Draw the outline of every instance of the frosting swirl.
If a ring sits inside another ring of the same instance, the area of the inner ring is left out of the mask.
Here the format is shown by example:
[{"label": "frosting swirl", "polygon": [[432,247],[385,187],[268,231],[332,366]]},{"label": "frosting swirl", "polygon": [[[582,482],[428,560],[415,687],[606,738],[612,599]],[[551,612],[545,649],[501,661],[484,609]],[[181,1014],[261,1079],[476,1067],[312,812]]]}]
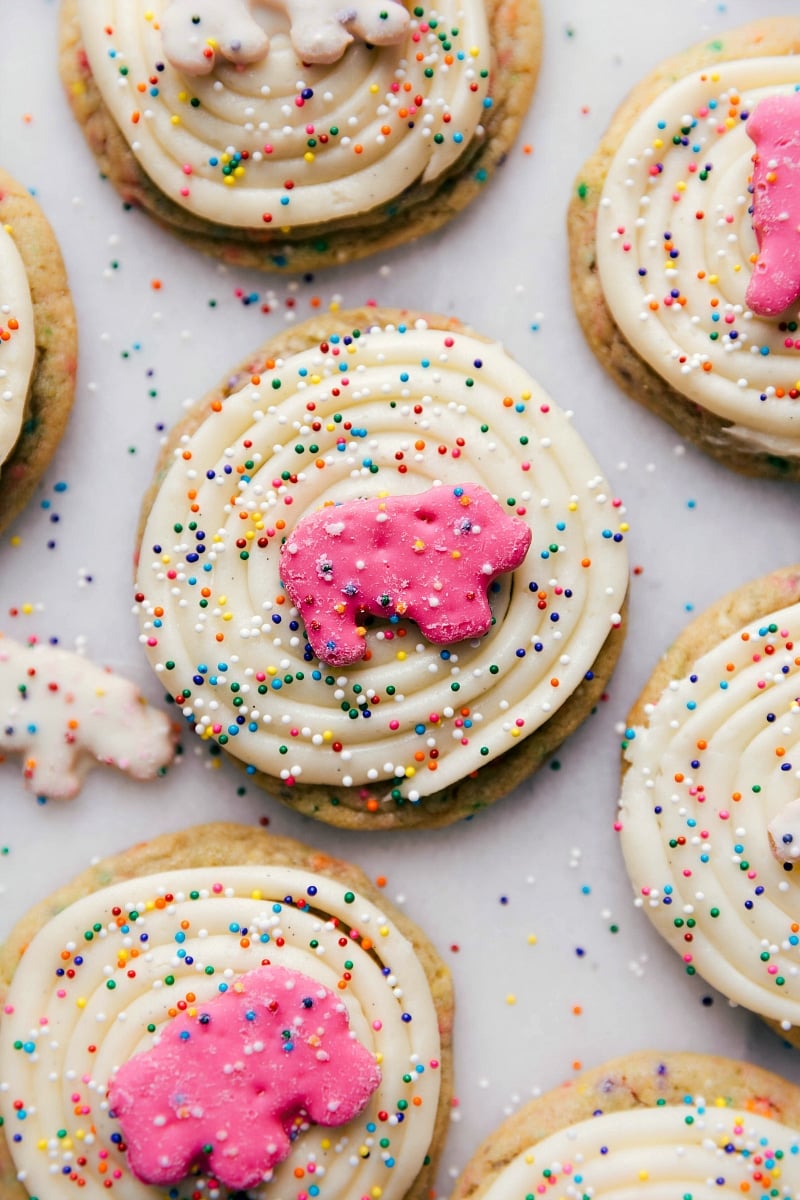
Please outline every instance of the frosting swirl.
[{"label": "frosting swirl", "polygon": [[797,450],[800,425],[800,339],[797,335],[799,313],[795,308],[774,318],[755,315],[745,297],[758,249],[751,219],[753,143],[747,135],[747,119],[762,98],[795,90],[795,60],[789,55],[719,63],[693,72],[664,91],[635,121],[616,152],[607,174],[597,219],[597,261],[606,301],[623,335],[640,356],[678,391],[729,423],[724,436],[747,441],[779,454]]},{"label": "frosting swirl", "polygon": [[[426,977],[412,945],[373,903],[334,880],[296,868],[270,866],[186,869],[121,882],[75,902],[52,919],[34,939],[17,967],[4,1007],[0,1051],[0,1105],[18,1176],[31,1196],[70,1197],[79,1178],[88,1200],[105,1196],[109,1185],[132,1200],[163,1194],[129,1174],[117,1122],[112,1118],[105,1091],[117,1068],[138,1051],[149,1048],[169,1020],[197,1009],[265,960],[299,972],[334,992],[346,1007],[352,1032],[380,1064],[381,1081],[362,1113],[341,1129],[308,1128],[293,1142],[289,1157],[275,1168],[271,1181],[247,1192],[254,1197],[306,1194],[324,1200],[380,1195],[386,1200],[399,1200],[406,1194],[430,1147],[437,1109],[440,1047],[436,1015]],[[169,1190],[173,1200],[189,1200],[199,1188],[223,1198],[229,1191],[196,1174]]]},{"label": "frosting swirl", "polygon": [[416,183],[440,179],[481,133],[481,120],[488,98],[490,55],[488,30],[481,0],[444,0],[434,11],[416,9],[399,44],[375,47],[353,42],[337,62],[302,64],[290,40],[287,17],[259,5],[255,11],[269,23],[269,51],[261,61],[238,65],[219,60],[210,76],[186,76],[166,59],[159,24],[167,8],[167,0],[78,0],[79,27],[91,70],[104,101],[147,176],[170,199],[195,216],[229,227],[263,230],[274,224],[284,232],[345,221],[388,204]]},{"label": "frosting swirl", "polygon": [[[628,580],[623,511],[569,419],[497,345],[419,323],[338,334],[231,383],[231,394],[212,401],[206,416],[176,440],[144,527],[137,583],[142,645],[199,737],[216,740],[248,767],[284,781],[376,790],[383,799],[418,799],[448,786],[514,746],[549,720],[582,682],[619,619]],[[303,516],[328,503],[391,493],[403,495],[466,479],[485,488],[505,509],[533,527],[533,545],[521,567],[495,580],[489,591],[494,623],[486,637],[443,648],[424,641],[416,626],[401,618],[367,628],[368,656],[344,669],[318,664],[280,581],[280,546]]]},{"label": "frosting swirl", "polygon": [[537,1142],[513,1158],[481,1196],[482,1200],[520,1200],[553,1190],[560,1196],[603,1198],[688,1196],[698,1200],[740,1195],[754,1186],[758,1195],[771,1195],[769,1188],[779,1180],[780,1196],[800,1196],[800,1136],[795,1130],[769,1117],[724,1106],[718,1108],[699,1099],[682,1105],[668,1105],[599,1115],[570,1126]]},{"label": "frosting swirl", "polygon": [[26,270],[10,231],[0,224],[0,469],[12,450],[19,436],[32,375],[35,353],[34,314]]},{"label": "frosting swirl", "polygon": [[800,1025],[800,910],[792,856],[771,843],[796,823],[800,746],[800,707],[798,700],[800,605],[794,604],[749,623],[694,661],[686,675],[669,683],[656,704],[647,707],[647,724],[630,728],[623,743],[627,765],[618,815],[622,848],[638,904],[684,961],[688,973],[697,973],[733,1001],[788,1029]]}]

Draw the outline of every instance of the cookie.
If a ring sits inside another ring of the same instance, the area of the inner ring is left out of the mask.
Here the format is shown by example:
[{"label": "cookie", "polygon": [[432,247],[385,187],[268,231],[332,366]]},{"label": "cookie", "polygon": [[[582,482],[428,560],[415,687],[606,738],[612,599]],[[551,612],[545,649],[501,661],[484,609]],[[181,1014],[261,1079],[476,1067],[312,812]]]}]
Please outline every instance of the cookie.
[{"label": "cookie", "polygon": [[760,1015],[785,1038],[800,1046],[800,983],[796,968],[798,937],[796,895],[795,846],[800,847],[796,780],[800,757],[798,686],[800,627],[800,566],[777,571],[730,594],[691,623],[661,660],[629,716],[623,747],[625,768],[617,828],[636,903],[680,956],[687,974],[700,976],[735,1003]]},{"label": "cookie", "polygon": [[24,187],[0,169],[0,384],[0,532],[8,526],[30,499],[62,436],[74,398],[77,346],[76,320],[65,269],[56,238],[38,204]]},{"label": "cookie", "polygon": [[572,294],[578,318],[597,358],[624,391],[670,423],[680,434],[729,467],[748,475],[800,479],[800,338],[796,337],[800,312],[791,279],[800,214],[793,210],[800,141],[800,110],[796,96],[796,55],[800,49],[800,18],[763,18],[667,61],[639,84],[617,112],[599,147],[579,173],[569,213]]},{"label": "cookie", "polygon": [[613,1060],[528,1103],[499,1127],[475,1154],[454,1188],[451,1200],[497,1200],[501,1197],[636,1195],[683,1196],[751,1194],[761,1196],[800,1194],[799,1133],[800,1089],[779,1076],[748,1063],[705,1054],[640,1052]]},{"label": "cookie", "polygon": [[10,754],[22,754],[25,787],[41,798],[66,799],[76,796],[87,773],[98,764],[114,766],[141,781],[163,775],[175,754],[175,741],[169,716],[148,704],[131,682],[98,666],[82,656],[45,643],[21,644],[0,634],[0,763]]},{"label": "cookie", "polygon": [[448,0],[433,11],[392,0],[361,0],[345,10],[330,1],[315,7],[312,21],[296,0],[269,6],[248,0],[155,0],[65,0],[62,10],[61,70],[69,101],[100,166],[128,204],[137,205],[196,248],[237,266],[308,271],[377,253],[438,228],[484,189],[487,179],[508,154],[531,98],[539,65],[541,28],[538,0]]},{"label": "cookie", "polygon": [[[233,1198],[246,1161],[267,1178],[246,1187],[252,1200],[276,1194],[421,1200],[427,1196],[449,1113],[452,997],[449,973],[421,931],[391,906],[357,868],[292,840],[244,826],[214,824],[159,837],[98,863],[33,910],[13,931],[0,956],[0,1111],[0,1189],[5,1200],[71,1197],[77,1182],[87,1200],[123,1190],[129,1196],[183,1200],[199,1194]],[[330,1128],[350,1100],[331,1089],[331,1074],[365,1073],[367,1097],[358,1115]],[[152,1185],[131,1171],[167,1170],[178,1140],[195,1147],[190,1174]],[[285,1157],[269,1166],[257,1155],[268,1147],[276,1114]],[[143,1165],[139,1152],[125,1153],[143,1137],[153,1162]],[[176,1076],[168,1055],[173,1039],[182,1053]],[[323,1125],[309,1119],[323,1098]],[[132,1125],[126,1111],[131,1090],[136,1098]],[[216,1111],[214,1097],[228,1097],[224,1112]],[[154,1054],[159,1074],[146,1077]],[[266,1123],[250,1124],[257,1110]]]},{"label": "cookie", "polygon": [[[597,703],[621,647],[628,572],[624,510],[568,418],[502,349],[446,318],[368,309],[317,318],[271,340],[187,415],[168,439],[153,487],[144,504],[135,597],[147,658],[198,737],[221,746],[274,795],[306,815],[354,829],[444,825],[478,811],[503,795],[540,765]],[[292,553],[321,512],[325,541],[307,555],[294,603],[286,588],[300,566]],[[486,602],[477,577],[488,583],[487,634],[465,632]],[[359,505],[363,517],[360,550],[348,541]],[[397,507],[411,504],[414,515],[396,516]],[[347,660],[327,644],[354,651]]]}]

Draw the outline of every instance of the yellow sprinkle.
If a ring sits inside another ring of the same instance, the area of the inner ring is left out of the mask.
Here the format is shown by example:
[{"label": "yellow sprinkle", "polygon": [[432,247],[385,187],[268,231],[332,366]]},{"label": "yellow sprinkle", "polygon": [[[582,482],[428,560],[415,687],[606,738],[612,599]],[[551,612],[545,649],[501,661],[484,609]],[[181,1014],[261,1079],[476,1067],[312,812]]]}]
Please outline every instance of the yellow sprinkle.
[{"label": "yellow sprinkle", "polygon": [[181,122],[181,118],[177,114],[173,114],[170,118],[170,123],[174,126],[178,126]]},{"label": "yellow sprinkle", "polygon": [[306,162],[311,163],[315,160],[315,156],[313,152],[309,150],[305,152],[303,157]]},{"label": "yellow sprinkle", "polygon": [[47,1141],[44,1139],[40,1139],[37,1143],[37,1149],[42,1150],[47,1149]]},{"label": "yellow sprinkle", "polygon": [[233,175],[227,175],[223,177],[223,182],[225,186],[230,187],[235,185],[235,179]]},{"label": "yellow sprinkle", "polygon": [[81,997],[76,1000],[76,1006],[82,1009],[86,1007],[87,1001],[85,998]]},{"label": "yellow sprinkle", "polygon": [[714,284],[718,283],[719,279],[718,275],[714,274],[708,277],[708,281],[710,284]]},{"label": "yellow sprinkle", "polygon": [[[178,101],[185,103],[188,99],[187,93],[182,91],[178,93]],[[223,156],[225,161],[227,161],[227,157]]]},{"label": "yellow sprinkle", "polygon": [[376,83],[372,83],[369,89],[372,94],[377,94],[379,91],[379,87]]},{"label": "yellow sprinkle", "polygon": [[331,313],[335,313],[339,311],[341,306],[339,301],[332,301],[329,305],[329,310]]},{"label": "yellow sprinkle", "polygon": [[25,603],[22,607],[22,612],[26,615],[30,615],[33,611],[33,605],[29,603]]},{"label": "yellow sprinkle", "polygon": [[619,525],[619,530],[622,532],[629,532],[629,524],[626,522],[624,522]]},{"label": "yellow sprinkle", "polygon": [[514,727],[510,732],[512,737],[519,737],[520,735],[520,730],[518,727]]},{"label": "yellow sprinkle", "polygon": [[370,1194],[375,1200],[379,1200],[382,1195],[382,1188],[376,1185],[371,1188]]},{"label": "yellow sprinkle", "polygon": [[325,1150],[329,1149],[331,1145],[330,1139],[325,1138],[321,1143],[321,1149]]},{"label": "yellow sprinkle", "polygon": [[252,541],[255,536],[254,531],[248,530],[245,534],[245,540]]},{"label": "yellow sprinkle", "polygon": [[14,535],[10,540],[12,546],[17,546],[21,545],[22,541],[21,537],[18,535]]},{"label": "yellow sprinkle", "polygon": [[512,992],[506,996],[506,1003],[509,1005],[516,1005],[516,997]]},{"label": "yellow sprinkle", "polygon": [[568,510],[572,512],[576,511],[578,507],[577,502],[571,501],[568,505]]},{"label": "yellow sprinkle", "polygon": [[161,561],[167,566],[171,561],[171,556],[167,554],[163,554],[161,557]]},{"label": "yellow sprinkle", "polygon": [[379,934],[383,937],[389,936],[390,929],[387,925],[379,926]]},{"label": "yellow sprinkle", "polygon": [[645,1169],[641,1169],[638,1174],[639,1179],[643,1181],[649,1179],[649,1172]]},{"label": "yellow sprinkle", "polygon": [[528,390],[521,392],[521,399],[524,401],[528,401],[531,397],[531,392]]},{"label": "yellow sprinkle", "polygon": [[405,777],[409,778],[413,778],[416,773],[416,769],[412,766],[407,766],[405,769]]},{"label": "yellow sprinkle", "polygon": [[382,1052],[375,1052],[375,1061],[377,1065],[381,1065],[383,1061],[383,1056]]},{"label": "yellow sprinkle", "polygon": [[528,944],[533,945],[537,944],[537,936],[534,934],[528,934]]},{"label": "yellow sprinkle", "polygon": [[[321,375],[316,374],[311,377],[311,381],[313,384],[317,384],[321,382]],[[333,426],[329,425],[327,427],[329,431]]]},{"label": "yellow sprinkle", "polygon": [[260,900],[264,897],[261,889],[253,889],[251,893],[251,899],[256,900]]},{"label": "yellow sprinkle", "polygon": [[480,49],[476,46],[470,47],[469,53],[471,57],[478,57],[480,53]]},{"label": "yellow sprinkle", "polygon": [[216,534],[213,536],[213,540],[215,543],[219,543],[223,540],[221,536],[222,535]]},{"label": "yellow sprinkle", "polygon": [[227,595],[219,595],[217,602],[220,606],[224,606],[227,602]]},{"label": "yellow sprinkle", "polygon": [[333,733],[329,730],[324,730],[322,736],[324,741],[327,742],[331,741],[333,738]]},{"label": "yellow sprinkle", "polygon": [[147,10],[144,14],[144,19],[151,22],[153,18],[153,14],[152,10]]},{"label": "yellow sprinkle", "polygon": [[245,172],[245,168],[239,164],[234,170],[233,174],[238,178],[244,177]]},{"label": "yellow sprinkle", "polygon": [[148,900],[145,905],[145,909],[148,911],[153,911],[155,908],[155,902],[152,900]]},{"label": "yellow sprinkle", "polygon": [[77,96],[85,94],[86,90],[86,84],[82,81],[76,81],[71,84],[71,91],[73,95]]},{"label": "yellow sprinkle", "polygon": [[398,651],[396,656],[399,661],[404,661],[407,657],[407,653],[404,651]]},{"label": "yellow sprinkle", "polygon": [[654,140],[653,144],[653,148],[658,149],[662,149],[664,144],[662,139],[659,138]]},{"label": "yellow sprinkle", "polygon": [[535,1157],[530,1151],[525,1154],[525,1158],[524,1160],[527,1165],[532,1165],[535,1161]]},{"label": "yellow sprinkle", "polygon": [[685,181],[679,181],[676,186],[676,191],[682,192],[686,190],[686,185]]},{"label": "yellow sprinkle", "polygon": [[233,614],[229,612],[227,612],[223,614],[223,618],[222,619],[227,622],[228,622],[233,619]]},{"label": "yellow sprinkle", "polygon": [[271,666],[267,668],[267,674],[274,676],[277,672],[277,668],[275,666]]}]

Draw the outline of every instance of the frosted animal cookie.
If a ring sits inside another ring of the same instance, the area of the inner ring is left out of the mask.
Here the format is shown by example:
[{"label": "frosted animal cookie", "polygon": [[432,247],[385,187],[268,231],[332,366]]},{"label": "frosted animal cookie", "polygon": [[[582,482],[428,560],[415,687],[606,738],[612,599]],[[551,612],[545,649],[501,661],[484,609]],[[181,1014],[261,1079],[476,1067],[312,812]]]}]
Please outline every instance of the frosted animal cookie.
[{"label": "frosted animal cookie", "polygon": [[358,869],[299,843],[244,826],[208,825],[158,837],[94,866],[33,910],[13,932],[0,953],[0,1188],[3,1200],[67,1200],[78,1184],[87,1200],[119,1191],[134,1200],[188,1200],[197,1194],[254,1200],[305,1193],[335,1200],[381,1195],[382,1200],[426,1200],[450,1114],[453,999],[448,971],[424,934],[390,904]]},{"label": "frosted animal cookie", "polygon": [[0,169],[0,531],[7,527],[30,499],[60,440],[73,402],[76,367],[77,341],[75,317],[64,266],[56,239],[40,207],[25,188]]},{"label": "frosted animal cookie", "polygon": [[445,318],[368,308],[313,320],[267,343],[186,417],[171,434],[143,509],[136,590],[141,642],[154,669],[199,738],[217,742],[266,789],[306,815],[351,828],[395,828],[449,824],[500,798],[535,769],[593,708],[621,649],[628,572],[624,510],[570,421],[503,349]]},{"label": "frosted animal cookie", "polygon": [[444,0],[434,10],[390,0],[311,3],[307,0],[154,0],[63,0],[61,70],[70,103],[101,168],[128,203],[136,205],[197,248],[234,264],[273,270],[308,270],[365,256],[435,230],[485,188],[487,178],[506,157],[531,99],[539,64],[541,35],[539,0]]},{"label": "frosted animal cookie", "polygon": [[91,767],[101,764],[115,766],[138,779],[151,779],[163,773],[174,756],[174,740],[168,716],[147,704],[132,683],[99,667],[78,654],[41,643],[23,645],[0,635],[0,762],[9,754],[21,754],[26,788],[40,796],[59,800],[74,797]]},{"label": "frosted animal cookie", "polygon": [[688,974],[697,974],[735,1003],[760,1015],[785,1038],[800,1046],[800,976],[798,972],[799,874],[794,850],[800,843],[797,767],[800,760],[800,686],[800,567],[794,566],[755,581],[728,596],[692,622],[663,657],[629,716],[624,748],[624,771],[618,821],[621,844],[636,903],[679,955]]},{"label": "frosted animal cookie", "polygon": [[633,91],[618,111],[598,149],[579,174],[569,216],[574,305],[591,348],[620,386],[725,465],[748,474],[800,480],[800,339],[798,335],[800,281],[790,264],[797,259],[800,219],[795,197],[800,166],[800,106],[796,95],[800,18],[763,18],[665,62]]},{"label": "frosted animal cookie", "polygon": [[479,1148],[455,1185],[451,1200],[505,1200],[550,1194],[560,1197],[675,1196],[800,1196],[800,1087],[753,1064],[704,1054],[640,1052],[627,1055],[594,1069],[533,1100],[508,1119]]}]

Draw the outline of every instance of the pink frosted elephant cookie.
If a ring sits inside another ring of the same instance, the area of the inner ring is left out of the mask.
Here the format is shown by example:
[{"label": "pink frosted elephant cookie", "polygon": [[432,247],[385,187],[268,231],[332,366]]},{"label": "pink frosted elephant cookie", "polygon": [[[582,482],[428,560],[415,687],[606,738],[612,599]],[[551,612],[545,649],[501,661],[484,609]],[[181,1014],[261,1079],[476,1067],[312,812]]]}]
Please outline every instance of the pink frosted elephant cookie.
[{"label": "pink frosted elephant cookie", "polygon": [[305,622],[308,639],[318,659],[338,666],[362,659],[367,648],[359,617],[364,612],[387,618],[403,616],[415,621],[428,641],[446,645],[485,634],[493,619],[485,591],[497,576],[521,565],[531,543],[531,528],[521,520],[508,516],[485,488],[472,484],[435,488],[418,495],[350,501],[306,516],[282,547],[281,566],[284,584]]},{"label": "pink frosted elephant cookie", "polygon": [[198,1162],[232,1190],[253,1187],[271,1176],[274,1167],[289,1155],[292,1140],[310,1123],[326,1126],[345,1125],[361,1112],[381,1079],[373,1055],[350,1033],[345,1005],[335,994],[315,980],[285,967],[263,966],[240,977],[233,986],[199,1008],[197,1016],[181,1015],[166,1026],[153,1049],[135,1056],[120,1068],[109,1088],[110,1105],[123,1130],[132,1172],[147,1184],[164,1185],[181,1181]]},{"label": "pink frosted elephant cookie", "polygon": [[776,316],[784,311],[800,297],[800,92],[789,92],[769,96],[758,105],[747,121],[747,131],[755,144],[753,179],[753,226],[758,242],[759,252],[746,293],[747,302],[752,310],[762,316]]}]

